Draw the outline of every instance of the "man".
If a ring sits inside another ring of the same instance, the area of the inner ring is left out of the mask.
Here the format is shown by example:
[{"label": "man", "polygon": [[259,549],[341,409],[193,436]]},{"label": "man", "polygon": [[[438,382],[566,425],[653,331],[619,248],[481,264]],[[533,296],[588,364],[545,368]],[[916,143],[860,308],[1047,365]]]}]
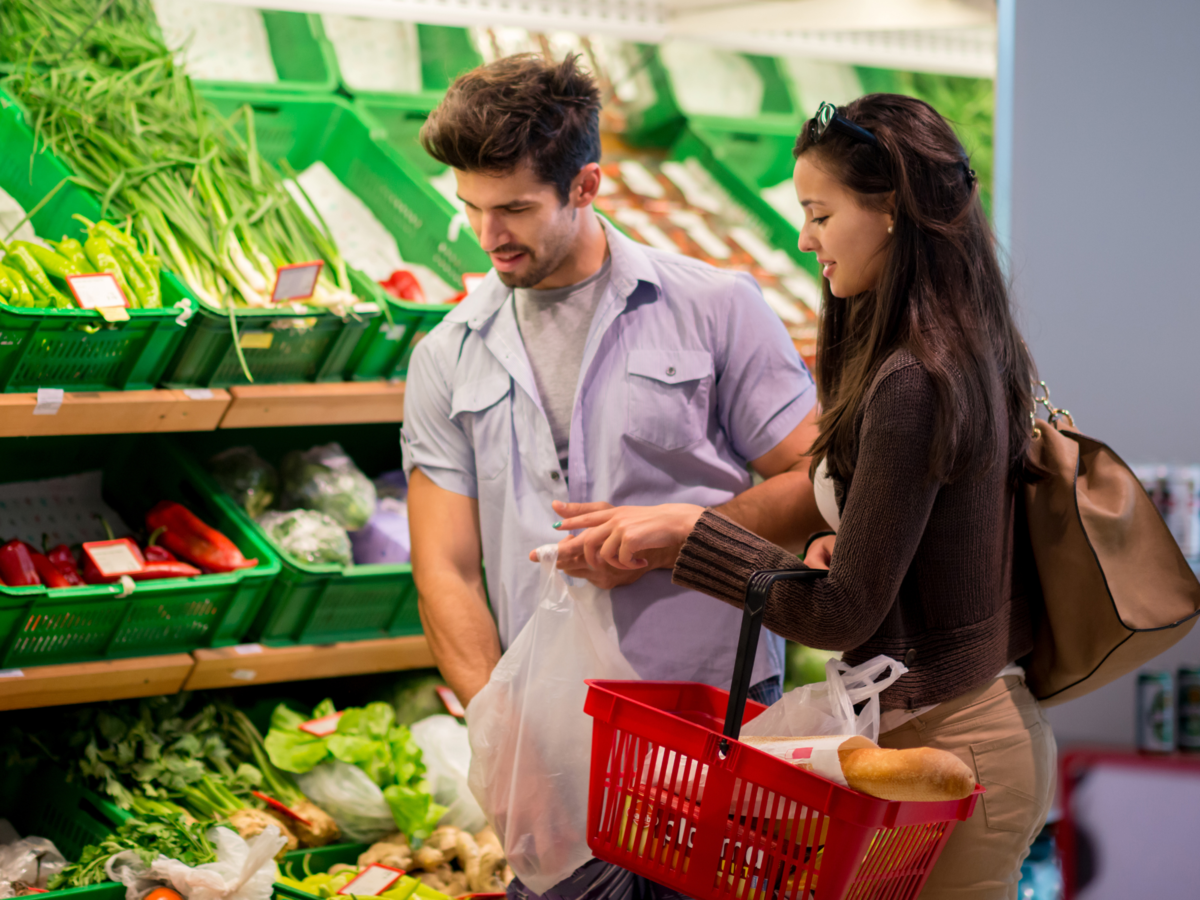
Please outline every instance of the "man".
[{"label": "man", "polygon": [[[572,58],[559,64],[521,55],[500,60],[459,77],[421,131],[421,142],[430,155],[453,168],[469,222],[495,266],[484,280],[416,349],[409,369],[403,438],[415,576],[422,622],[441,672],[465,704],[485,685],[502,651],[517,635],[535,608],[539,568],[528,560],[532,548],[563,538],[555,520],[604,506],[682,502],[718,507],[746,527],[799,550],[808,534],[824,527],[812,499],[806,454],[814,437],[815,388],[778,318],[768,309],[753,278],[645,247],[620,234],[591,208],[600,185],[599,91]],[[625,571],[568,554],[559,567],[611,590],[622,652],[644,679],[697,681],[729,686],[742,613],[716,600],[671,585],[670,558],[651,559],[647,570]],[[782,690],[783,641],[766,635],[755,663],[753,697],[771,703]],[[766,480],[754,487],[747,463]]]}]

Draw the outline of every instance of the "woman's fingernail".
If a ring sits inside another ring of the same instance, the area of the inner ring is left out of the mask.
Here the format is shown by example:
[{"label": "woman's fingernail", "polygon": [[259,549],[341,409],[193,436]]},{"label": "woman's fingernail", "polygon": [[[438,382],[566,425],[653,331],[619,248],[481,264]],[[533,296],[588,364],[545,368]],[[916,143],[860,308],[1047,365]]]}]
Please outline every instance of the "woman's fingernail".
[{"label": "woman's fingernail", "polygon": [[560,529],[562,525],[562,521],[560,520],[552,524],[552,528],[557,529],[555,530]]}]

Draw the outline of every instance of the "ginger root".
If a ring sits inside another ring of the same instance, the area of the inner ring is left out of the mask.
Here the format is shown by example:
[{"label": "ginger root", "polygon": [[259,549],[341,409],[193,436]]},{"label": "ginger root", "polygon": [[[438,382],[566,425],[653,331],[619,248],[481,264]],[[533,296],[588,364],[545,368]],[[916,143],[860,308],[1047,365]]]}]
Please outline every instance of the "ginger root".
[{"label": "ginger root", "polygon": [[268,826],[276,825],[287,842],[280,854],[297,849],[300,845],[295,835],[284,822],[261,810],[247,808],[236,811],[229,818],[229,822],[238,832],[241,837],[247,840],[263,832]]}]

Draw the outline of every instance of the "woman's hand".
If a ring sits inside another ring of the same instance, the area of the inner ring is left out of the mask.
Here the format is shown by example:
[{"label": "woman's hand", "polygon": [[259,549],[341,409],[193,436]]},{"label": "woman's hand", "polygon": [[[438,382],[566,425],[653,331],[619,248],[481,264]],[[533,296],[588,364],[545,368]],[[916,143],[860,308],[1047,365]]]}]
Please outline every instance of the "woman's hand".
[{"label": "woman's hand", "polygon": [[555,502],[554,509],[564,517],[559,527],[565,531],[585,529],[580,535],[566,538],[559,544],[560,568],[583,561],[592,571],[607,568],[628,572],[672,567],[683,544],[703,512],[703,507],[687,504],[668,504],[646,507],[635,506],[595,508],[598,504],[562,504]]},{"label": "woman's hand", "polygon": [[814,540],[809,547],[803,561],[807,567],[815,569],[826,569],[830,567],[831,559],[837,535],[829,534]]}]

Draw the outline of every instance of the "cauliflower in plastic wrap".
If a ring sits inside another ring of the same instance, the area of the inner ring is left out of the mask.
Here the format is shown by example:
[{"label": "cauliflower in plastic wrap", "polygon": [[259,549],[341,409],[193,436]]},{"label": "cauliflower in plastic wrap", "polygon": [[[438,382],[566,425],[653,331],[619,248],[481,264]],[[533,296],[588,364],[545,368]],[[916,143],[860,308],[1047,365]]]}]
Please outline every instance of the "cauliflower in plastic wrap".
[{"label": "cauliflower in plastic wrap", "polygon": [[215,456],[209,462],[210,470],[223,490],[231,496],[253,518],[257,518],[270,508],[279,490],[279,476],[270,464],[261,458],[252,446],[231,447]]},{"label": "cauliflower in plastic wrap", "polygon": [[258,521],[279,549],[299,563],[348,565],[352,564],[352,549],[349,537],[345,529],[329,515],[311,510],[297,509],[284,512],[274,511],[263,514]]},{"label": "cauliflower in plastic wrap", "polygon": [[377,496],[375,486],[355,464],[337,442],[313,447],[305,452],[293,451],[285,456],[281,465],[282,494],[281,507],[287,509],[303,508],[326,513],[348,531],[355,531],[363,527],[374,513]]}]

